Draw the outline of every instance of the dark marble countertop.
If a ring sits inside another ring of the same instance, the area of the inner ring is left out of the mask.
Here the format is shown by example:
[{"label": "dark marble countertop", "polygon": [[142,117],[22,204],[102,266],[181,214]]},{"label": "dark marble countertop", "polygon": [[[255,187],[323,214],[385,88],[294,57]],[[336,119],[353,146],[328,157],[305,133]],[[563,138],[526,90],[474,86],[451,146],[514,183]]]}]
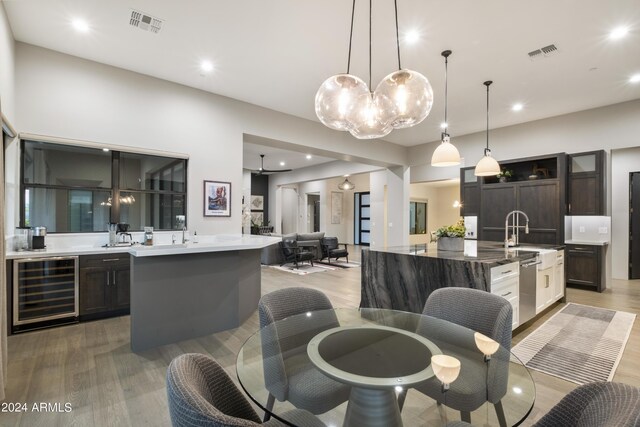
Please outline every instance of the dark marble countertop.
[{"label": "dark marble countertop", "polygon": [[438,251],[435,243],[426,245],[426,244],[371,249],[367,249],[373,252],[377,252],[443,259],[456,261],[473,262],[478,262],[498,265],[533,258],[536,256],[537,252],[529,248],[550,249],[562,249],[564,246],[539,244],[531,245],[527,244],[522,246],[522,248],[509,248],[506,252],[502,243],[485,241],[465,240],[465,248],[464,252],[451,251]]}]

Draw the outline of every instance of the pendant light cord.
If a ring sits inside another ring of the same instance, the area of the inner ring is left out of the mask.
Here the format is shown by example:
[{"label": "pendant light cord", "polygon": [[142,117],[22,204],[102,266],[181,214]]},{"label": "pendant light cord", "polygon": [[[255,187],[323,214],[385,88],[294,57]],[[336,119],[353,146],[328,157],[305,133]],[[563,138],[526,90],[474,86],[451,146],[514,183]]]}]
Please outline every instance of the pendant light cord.
[{"label": "pendant light cord", "polygon": [[486,85],[487,91],[486,110],[487,108],[486,115],[486,143],[485,156],[487,151],[489,151],[490,153],[489,144],[489,87],[492,83],[492,81],[487,81],[483,83]]},{"label": "pendant light cord", "polygon": [[397,0],[394,0],[395,15],[396,35],[397,52],[398,62],[398,69],[400,70],[402,69],[401,64],[400,54],[399,39],[399,34],[398,15]]},{"label": "pendant light cord", "polygon": [[370,0],[369,19],[369,88],[371,92],[373,92],[371,84],[372,84],[372,0]]},{"label": "pendant light cord", "polygon": [[350,31],[350,36],[348,52],[348,61],[347,70],[346,74],[350,74],[350,64],[352,47],[353,31],[354,24],[355,4],[356,0],[353,0]]},{"label": "pendant light cord", "polygon": [[449,54],[446,54],[446,52],[443,52],[443,56],[445,56],[445,99],[444,120],[445,126],[444,130],[444,134],[448,136],[448,80],[448,57],[451,52],[449,50]]}]

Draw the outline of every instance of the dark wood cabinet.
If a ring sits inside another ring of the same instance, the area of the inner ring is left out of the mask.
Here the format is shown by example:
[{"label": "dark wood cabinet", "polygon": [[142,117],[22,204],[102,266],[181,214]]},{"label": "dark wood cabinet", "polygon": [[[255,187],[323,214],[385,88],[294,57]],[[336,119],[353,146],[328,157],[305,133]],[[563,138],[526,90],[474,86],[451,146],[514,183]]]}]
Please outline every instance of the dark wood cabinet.
[{"label": "dark wood cabinet", "polygon": [[603,267],[604,263],[604,252],[603,247],[591,245],[567,245],[565,249],[566,265],[565,275],[567,285],[575,285],[592,289],[602,292],[605,288],[606,282],[603,277],[604,271]]},{"label": "dark wood cabinet", "polygon": [[[526,235],[521,228],[519,235],[521,243],[540,244],[560,244],[564,242],[564,216],[566,212],[565,192],[566,164],[565,154],[559,153],[553,155],[512,160],[500,162],[501,168],[510,172],[511,176],[507,182],[500,182],[497,177],[484,177],[479,183],[480,204],[479,227],[479,236],[480,240],[504,241],[505,231],[505,220],[508,213],[514,210],[520,210],[526,213],[530,220],[529,225],[530,232]],[[519,225],[524,225],[522,217]]]},{"label": "dark wood cabinet", "polygon": [[460,199],[461,204],[460,215],[463,216],[480,216],[480,179],[474,175],[475,167],[469,167],[467,168],[461,168],[460,173],[461,190]]},{"label": "dark wood cabinet", "polygon": [[598,151],[571,154],[567,156],[568,169],[568,182],[567,186],[568,200],[567,210],[569,215],[605,215],[606,210],[605,195],[605,152],[602,150]]},{"label": "dark wood cabinet", "polygon": [[101,255],[81,256],[80,261],[79,296],[80,300],[80,314],[81,320],[86,320],[128,314],[130,305],[130,263],[128,254]]}]

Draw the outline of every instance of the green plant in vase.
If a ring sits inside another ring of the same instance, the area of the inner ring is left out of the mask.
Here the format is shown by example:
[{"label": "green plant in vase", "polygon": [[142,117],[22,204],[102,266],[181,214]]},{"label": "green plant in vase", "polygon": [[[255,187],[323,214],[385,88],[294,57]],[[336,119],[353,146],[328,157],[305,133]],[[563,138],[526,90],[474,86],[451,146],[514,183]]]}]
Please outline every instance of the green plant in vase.
[{"label": "green plant in vase", "polygon": [[513,175],[513,171],[505,168],[503,168],[500,173],[495,176],[499,179],[499,182],[505,182],[509,180]]},{"label": "green plant in vase", "polygon": [[439,251],[464,251],[464,238],[466,231],[463,217],[454,224],[441,227],[436,230],[435,234],[437,238],[437,247]]}]

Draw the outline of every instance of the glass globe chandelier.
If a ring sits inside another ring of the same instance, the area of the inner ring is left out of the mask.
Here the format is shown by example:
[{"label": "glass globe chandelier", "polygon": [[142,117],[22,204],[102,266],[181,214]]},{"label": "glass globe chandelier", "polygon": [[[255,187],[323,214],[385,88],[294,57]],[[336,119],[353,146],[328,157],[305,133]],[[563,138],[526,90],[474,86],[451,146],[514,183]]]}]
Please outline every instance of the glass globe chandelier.
[{"label": "glass globe chandelier", "polygon": [[486,81],[483,83],[486,87],[487,93],[487,100],[486,137],[486,147],[484,150],[484,155],[480,161],[477,164],[474,172],[475,176],[490,176],[499,174],[501,170],[497,161],[492,157],[490,148],[489,147],[489,86],[494,82],[490,81]]},{"label": "glass globe chandelier", "polygon": [[456,147],[450,143],[450,136],[448,133],[448,119],[447,115],[448,109],[448,58],[452,52],[451,50],[444,50],[441,54],[445,59],[445,96],[444,119],[443,125],[444,129],[441,135],[441,144],[437,147],[432,156],[431,165],[437,167],[441,167],[452,166],[460,164],[460,155]]},{"label": "glass globe chandelier", "polygon": [[332,76],[323,82],[316,94],[315,101],[316,115],[324,125],[332,129],[349,132],[358,139],[370,139],[384,137],[394,129],[411,127],[421,122],[429,115],[433,102],[433,91],[426,77],[415,71],[402,68],[400,55],[397,4],[397,0],[394,1],[398,70],[391,73],[380,82],[374,92],[371,92],[371,53],[372,49],[371,34],[372,0],[369,1],[369,84],[350,73],[351,50],[352,46],[355,8],[355,0],[353,0],[350,33],[347,69],[346,73]]}]

